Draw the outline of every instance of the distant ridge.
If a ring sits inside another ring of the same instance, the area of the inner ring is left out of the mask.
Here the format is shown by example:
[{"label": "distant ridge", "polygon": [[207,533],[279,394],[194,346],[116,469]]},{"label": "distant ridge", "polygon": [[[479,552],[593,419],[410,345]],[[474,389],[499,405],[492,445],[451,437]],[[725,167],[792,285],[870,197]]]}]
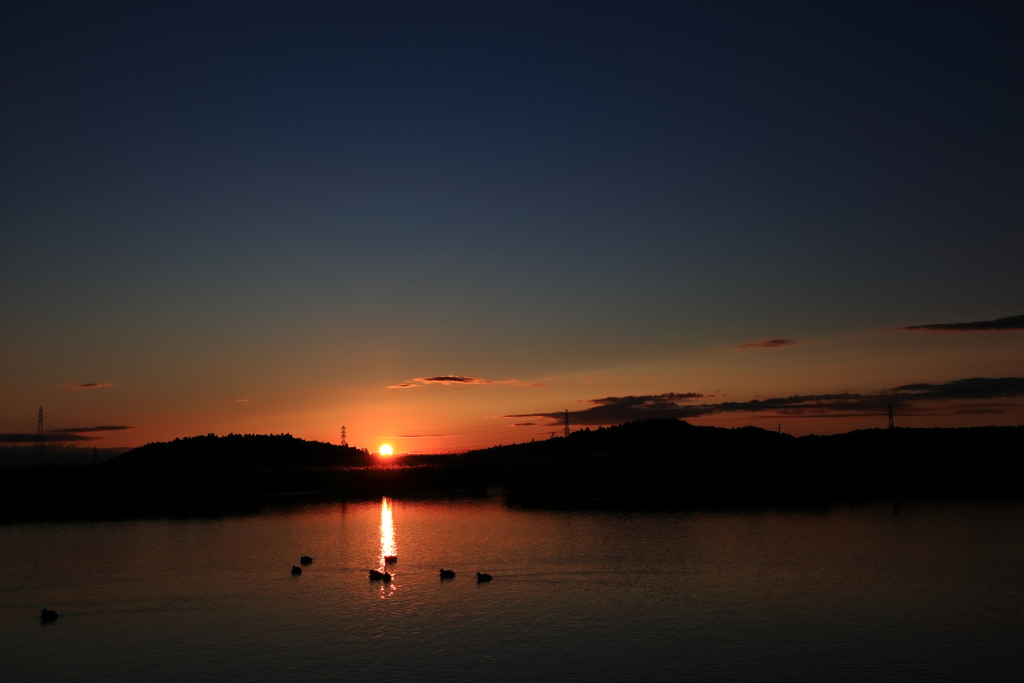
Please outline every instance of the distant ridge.
[{"label": "distant ridge", "polygon": [[[1024,427],[985,427],[864,429],[832,435],[808,435],[800,437],[752,426],[732,428],[694,425],[680,419],[664,418],[633,421],[612,427],[585,428],[564,437],[480,449],[468,452],[463,456],[475,459],[531,460],[575,456],[617,456],[624,460],[671,457],[747,457],[764,458],[774,456],[813,455],[822,456],[856,452],[866,457],[882,452],[929,451],[933,454],[956,452],[962,454],[980,451],[1013,453],[1016,446],[1024,446]],[[1024,457],[1024,447],[1019,453]]]},{"label": "distant ridge", "polygon": [[464,467],[477,470],[477,478],[497,482],[522,499],[581,502],[598,499],[629,501],[657,500],[672,505],[783,505],[902,496],[1023,495],[1024,489],[1015,473],[1024,462],[1024,427],[904,428],[859,430],[838,435],[797,437],[756,427],[726,428],[693,425],[677,419],[651,419],[595,430],[586,429],[558,438],[473,451],[462,456]]},{"label": "distant ridge", "polygon": [[626,460],[671,456],[675,457],[702,454],[712,449],[719,454],[756,454],[762,456],[795,449],[798,438],[791,435],[754,427],[727,428],[693,425],[683,420],[672,418],[656,418],[635,421],[609,427],[587,428],[573,432],[566,437],[486,448],[468,452],[464,455],[471,458],[528,459],[589,455],[601,456],[614,455]]},{"label": "distant ridge", "polygon": [[317,494],[339,498],[364,499],[382,496],[457,495],[484,496],[491,487],[502,487],[509,505],[575,507],[616,505],[680,509],[760,508],[777,506],[811,508],[868,500],[943,499],[966,497],[1022,498],[1024,485],[1017,473],[1024,462],[1024,427],[870,429],[829,436],[794,436],[755,427],[727,428],[694,425],[675,419],[658,419],[574,432],[570,436],[472,451],[461,455],[401,457],[383,464],[365,450],[300,439],[287,435],[206,435],[148,444],[101,464],[85,466],[6,468],[0,478],[0,519],[75,519],[103,517],[166,515],[185,516],[231,514],[257,511],[289,496]]},{"label": "distant ridge", "polygon": [[175,439],[169,442],[153,442],[113,458],[108,462],[113,467],[211,468],[258,466],[272,468],[295,468],[354,466],[369,464],[369,452],[353,447],[300,439],[288,434],[265,435],[253,434],[231,434],[220,436],[211,434]]}]

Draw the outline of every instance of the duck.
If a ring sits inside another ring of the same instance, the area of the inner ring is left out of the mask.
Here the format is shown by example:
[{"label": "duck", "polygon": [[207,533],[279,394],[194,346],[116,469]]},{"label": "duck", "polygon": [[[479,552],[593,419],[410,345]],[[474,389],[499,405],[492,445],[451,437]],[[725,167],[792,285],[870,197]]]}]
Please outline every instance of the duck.
[{"label": "duck", "polygon": [[371,569],[368,574],[371,581],[384,580],[386,575],[389,577],[391,576],[385,572],[383,573],[377,570]]},{"label": "duck", "polygon": [[385,572],[383,573],[383,577],[382,579],[384,583],[390,583],[392,580],[392,576],[389,572]]},{"label": "duck", "polygon": [[307,565],[312,563],[313,561],[313,557],[303,555],[300,559],[300,563],[303,565]]},{"label": "duck", "polygon": [[291,574],[294,576],[300,575],[302,573],[302,569],[301,568],[297,566],[293,566],[291,570]]},{"label": "duck", "polygon": [[51,623],[55,621],[59,616],[57,612],[43,607],[40,614],[40,618],[43,623]]},{"label": "duck", "polygon": [[389,555],[384,557],[384,560],[385,564],[390,564],[397,563],[398,559],[397,555]]},{"label": "duck", "polygon": [[478,572],[476,573],[478,583],[481,582],[487,582],[491,581],[493,577],[486,573],[482,573]]},{"label": "duck", "polygon": [[441,579],[451,579],[455,578],[456,574],[453,570],[440,569],[439,574]]}]

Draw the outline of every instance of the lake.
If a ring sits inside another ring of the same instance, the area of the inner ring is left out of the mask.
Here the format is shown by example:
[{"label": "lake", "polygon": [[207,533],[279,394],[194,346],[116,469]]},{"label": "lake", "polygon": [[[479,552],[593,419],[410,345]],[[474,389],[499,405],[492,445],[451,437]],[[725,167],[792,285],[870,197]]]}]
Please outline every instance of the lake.
[{"label": "lake", "polygon": [[[378,680],[517,681],[550,680],[1007,680],[1024,678],[1024,505],[1021,501],[883,504],[833,508],[826,511],[692,512],[572,511],[517,508],[494,496],[482,499],[381,500],[283,505],[254,515],[212,519],[0,524],[0,680]],[[390,585],[368,580],[368,569],[384,569],[383,554],[397,554]],[[315,558],[298,577],[289,572],[304,553]],[[43,606],[61,614],[53,624],[39,622]],[[439,580],[440,567],[458,572],[453,580]],[[493,582],[477,584],[477,571],[493,574]]]}]

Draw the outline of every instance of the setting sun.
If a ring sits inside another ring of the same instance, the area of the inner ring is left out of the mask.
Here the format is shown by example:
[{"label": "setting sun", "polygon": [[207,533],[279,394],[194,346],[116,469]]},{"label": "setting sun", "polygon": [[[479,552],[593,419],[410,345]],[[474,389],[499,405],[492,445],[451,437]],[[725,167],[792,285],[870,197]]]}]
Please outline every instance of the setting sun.
[{"label": "setting sun", "polygon": [[387,444],[385,444],[380,447],[379,452],[380,456],[389,457],[393,454],[393,447]]}]

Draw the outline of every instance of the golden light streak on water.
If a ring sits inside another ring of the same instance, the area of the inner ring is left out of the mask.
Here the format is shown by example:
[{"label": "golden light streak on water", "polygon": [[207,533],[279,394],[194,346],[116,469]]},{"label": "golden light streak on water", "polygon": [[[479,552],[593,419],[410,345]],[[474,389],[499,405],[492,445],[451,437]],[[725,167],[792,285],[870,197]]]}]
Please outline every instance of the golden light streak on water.
[{"label": "golden light streak on water", "polygon": [[397,548],[395,540],[395,530],[391,502],[387,497],[383,497],[381,505],[380,538],[380,556],[379,561],[382,568],[385,566],[385,558],[389,556],[397,556]]},{"label": "golden light streak on water", "polygon": [[389,498],[383,496],[381,504],[380,533],[379,572],[389,572],[392,576],[392,580],[387,583],[382,583],[380,589],[382,598],[392,596],[397,585],[395,574],[395,564],[387,564],[386,557],[397,557],[397,548],[393,515],[391,502]]}]

